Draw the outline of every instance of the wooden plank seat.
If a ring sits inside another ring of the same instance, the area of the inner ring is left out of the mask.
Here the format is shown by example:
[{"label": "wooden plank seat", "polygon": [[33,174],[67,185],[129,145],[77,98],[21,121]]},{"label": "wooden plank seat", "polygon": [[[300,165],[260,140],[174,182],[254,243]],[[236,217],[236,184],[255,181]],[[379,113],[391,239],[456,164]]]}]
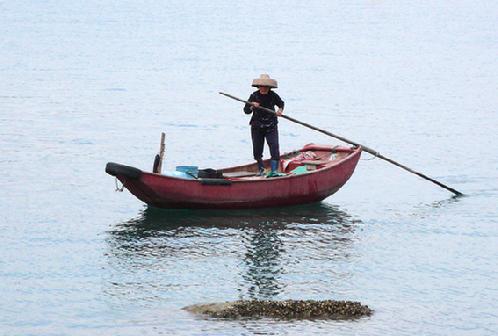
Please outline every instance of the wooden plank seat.
[{"label": "wooden plank seat", "polygon": [[326,164],[330,162],[331,161],[327,159],[325,160],[303,160],[298,162],[302,165],[316,165],[314,166],[322,165]]},{"label": "wooden plank seat", "polygon": [[223,176],[229,178],[234,178],[245,177],[254,176],[258,174],[256,172],[244,171],[237,171],[235,172],[225,172],[224,171]]}]

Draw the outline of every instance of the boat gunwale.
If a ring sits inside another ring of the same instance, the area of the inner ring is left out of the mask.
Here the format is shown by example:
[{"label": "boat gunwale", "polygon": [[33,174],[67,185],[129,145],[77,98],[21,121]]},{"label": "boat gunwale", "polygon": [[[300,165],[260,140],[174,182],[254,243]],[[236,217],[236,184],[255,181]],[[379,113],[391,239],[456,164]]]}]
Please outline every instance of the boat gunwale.
[{"label": "boat gunwale", "polygon": [[[219,180],[226,180],[231,182],[231,184],[246,183],[259,183],[264,182],[279,181],[287,179],[292,179],[303,178],[308,177],[314,174],[323,173],[338,166],[342,164],[356,154],[361,153],[362,149],[361,145],[356,147],[350,147],[351,151],[345,157],[341,159],[336,162],[330,164],[326,164],[325,167],[307,172],[299,175],[293,174],[288,174],[284,176],[277,176],[270,178],[255,179],[233,178],[225,178]],[[159,178],[172,179],[178,181],[183,181],[187,183],[201,183],[203,178],[191,179],[186,179],[179,177],[165,175],[157,173],[147,172],[142,171],[142,173],[147,175]],[[218,170],[232,169],[240,167],[249,166],[253,164],[248,164],[250,165],[245,165],[229,167],[220,169]],[[297,152],[301,152],[299,150],[283,154],[283,156]]]}]

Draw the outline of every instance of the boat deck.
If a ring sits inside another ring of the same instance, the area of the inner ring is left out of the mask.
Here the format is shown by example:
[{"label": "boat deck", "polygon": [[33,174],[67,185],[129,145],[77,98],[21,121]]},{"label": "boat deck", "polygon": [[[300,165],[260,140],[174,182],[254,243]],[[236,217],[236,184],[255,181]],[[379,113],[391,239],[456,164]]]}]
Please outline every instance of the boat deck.
[{"label": "boat deck", "polygon": [[[322,169],[343,159],[349,154],[349,151],[345,152],[334,150],[338,148],[337,146],[329,150],[309,152],[294,151],[296,152],[287,153],[281,156],[279,171],[285,174],[284,176],[306,174]],[[266,174],[262,176],[258,175],[258,168],[256,163],[252,164],[228,168],[223,170],[223,177],[232,180],[259,180],[267,178]],[[267,172],[269,172],[269,160],[265,160],[264,162]],[[299,173],[294,170],[299,167],[303,167]],[[305,171],[301,171],[304,167]]]}]

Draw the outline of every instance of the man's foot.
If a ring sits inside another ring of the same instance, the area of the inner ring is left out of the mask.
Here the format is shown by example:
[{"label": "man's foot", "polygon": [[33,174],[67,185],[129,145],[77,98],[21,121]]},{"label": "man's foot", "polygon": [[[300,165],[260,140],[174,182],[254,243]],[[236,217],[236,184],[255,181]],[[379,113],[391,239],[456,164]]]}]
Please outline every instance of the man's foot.
[{"label": "man's foot", "polygon": [[257,160],[258,170],[258,174],[256,175],[260,176],[263,176],[265,171],[264,165],[262,160]]},{"label": "man's foot", "polygon": [[271,172],[266,176],[269,177],[275,177],[282,176],[285,174],[282,174],[278,173],[279,160],[271,160],[270,163],[271,168]]}]

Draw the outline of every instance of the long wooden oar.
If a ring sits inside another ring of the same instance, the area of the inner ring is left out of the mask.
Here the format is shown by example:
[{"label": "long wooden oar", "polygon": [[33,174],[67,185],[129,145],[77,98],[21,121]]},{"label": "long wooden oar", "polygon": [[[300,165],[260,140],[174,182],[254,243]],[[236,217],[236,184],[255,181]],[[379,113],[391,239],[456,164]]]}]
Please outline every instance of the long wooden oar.
[{"label": "long wooden oar", "polygon": [[[399,167],[422,178],[432,182],[437,185],[448,190],[457,196],[462,196],[463,194],[455,189],[450,187],[419,172],[415,171],[410,168],[395,161],[366,146],[360,144],[350,140],[346,138],[316,127],[307,123],[302,122],[294,118],[288,116],[282,113],[281,117],[293,122],[322,133],[340,140],[346,143],[357,146],[361,146],[362,150]],[[227,93],[219,92],[219,93],[228,97],[235,100],[248,104],[252,105],[252,103],[236,97]],[[258,108],[267,112],[271,113],[276,114],[274,110],[259,106]]]}]

